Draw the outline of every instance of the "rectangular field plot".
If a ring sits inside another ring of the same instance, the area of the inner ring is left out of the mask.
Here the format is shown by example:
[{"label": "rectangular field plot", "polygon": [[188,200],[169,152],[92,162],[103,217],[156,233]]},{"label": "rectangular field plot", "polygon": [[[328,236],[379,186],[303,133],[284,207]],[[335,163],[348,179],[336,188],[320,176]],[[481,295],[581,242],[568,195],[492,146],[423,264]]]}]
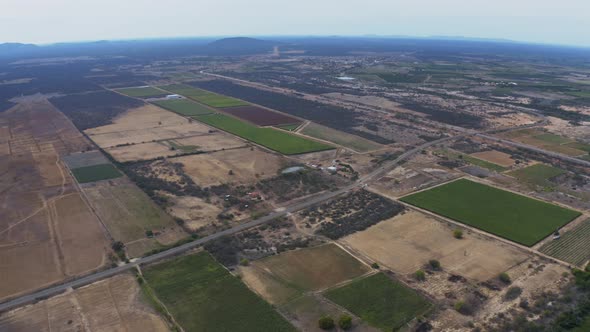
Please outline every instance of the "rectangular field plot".
[{"label": "rectangular field plot", "polygon": [[183,257],[145,268],[144,273],[147,282],[175,319],[185,331],[294,331],[293,327],[267,303],[250,290],[237,278],[232,275],[206,252],[202,252],[197,254]]},{"label": "rectangular field plot", "polygon": [[579,225],[563,234],[562,234],[560,238],[547,243],[540,248],[540,251],[546,254],[581,267],[590,260],[590,219],[587,219]]},{"label": "rectangular field plot", "polygon": [[244,281],[270,302],[274,304],[284,303],[305,292],[324,289],[342,282],[361,276],[369,271],[366,266],[336,245],[329,244],[322,246],[285,252],[279,255],[269,257],[256,261],[241,269]]},{"label": "rectangular field plot", "polygon": [[79,183],[83,183],[92,182],[109,179],[117,178],[123,176],[113,165],[109,163],[83,167],[72,169],[73,174]]},{"label": "rectangular field plot", "polygon": [[167,95],[167,92],[153,87],[147,86],[142,87],[133,87],[116,89],[114,90],[118,92],[131,97],[135,97],[144,98],[164,96]]},{"label": "rectangular field plot", "polygon": [[301,133],[312,137],[327,141],[350,148],[358,152],[365,152],[375,150],[383,147],[382,145],[360,137],[346,133],[314,123],[310,123],[302,129]]},{"label": "rectangular field plot", "polygon": [[179,114],[185,116],[191,116],[209,114],[214,112],[212,110],[202,105],[187,99],[174,99],[172,100],[161,100],[153,101],[153,103],[163,108]]},{"label": "rectangular field plot", "polygon": [[513,166],[515,162],[510,155],[500,151],[492,150],[484,151],[470,154],[470,156],[490,163],[504,167],[508,167]]},{"label": "rectangular field plot", "polygon": [[333,147],[328,145],[284,132],[270,128],[260,128],[225,115],[221,114],[198,116],[194,118],[202,122],[233,134],[278,152],[289,155],[292,154],[298,154],[333,149]]},{"label": "rectangular field plot", "polygon": [[553,186],[553,184],[548,180],[566,172],[561,169],[549,165],[541,164],[536,164],[524,168],[513,171],[507,174],[515,177],[519,180],[526,183],[534,185],[543,186]]},{"label": "rectangular field plot", "polygon": [[260,126],[272,126],[276,125],[299,124],[301,121],[293,117],[269,110],[256,106],[237,106],[239,107],[223,108],[223,112],[227,113],[239,118]]},{"label": "rectangular field plot", "polygon": [[243,101],[235,98],[229,97],[186,85],[178,84],[171,85],[163,86],[162,89],[184,96],[202,103],[212,107],[222,108],[227,107],[242,106],[246,106],[250,104]]},{"label": "rectangular field plot", "polygon": [[403,197],[402,201],[433,212],[530,247],[550,234],[557,229],[579,216],[579,212],[478,183],[464,179],[456,181],[428,190]]},{"label": "rectangular field plot", "polygon": [[359,317],[371,325],[385,331],[389,331],[396,330],[415,317],[426,313],[431,309],[431,304],[419,294],[413,290],[399,283],[393,281],[383,273],[379,273],[353,282],[345,286],[325,292],[326,297],[335,303],[345,308]]}]

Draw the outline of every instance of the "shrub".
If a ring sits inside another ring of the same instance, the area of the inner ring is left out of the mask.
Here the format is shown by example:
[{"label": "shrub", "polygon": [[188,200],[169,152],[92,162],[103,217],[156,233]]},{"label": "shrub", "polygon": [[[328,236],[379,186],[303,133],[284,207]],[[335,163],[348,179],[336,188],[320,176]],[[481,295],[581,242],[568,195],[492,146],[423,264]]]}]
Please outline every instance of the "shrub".
[{"label": "shrub", "polygon": [[348,315],[344,314],[340,316],[338,324],[341,329],[346,330],[350,329],[352,326],[352,317]]},{"label": "shrub", "polygon": [[242,258],[240,261],[240,265],[244,266],[248,266],[249,264],[249,260],[245,258]]},{"label": "shrub", "polygon": [[465,303],[464,301],[459,301],[454,304],[454,309],[459,312],[461,312],[463,309],[464,311]]},{"label": "shrub", "polygon": [[439,261],[432,259],[434,260],[430,260],[428,264],[429,264],[430,268],[434,270],[439,270],[441,269],[441,265]]},{"label": "shrub", "polygon": [[511,283],[511,279],[509,275],[507,273],[503,272],[498,276],[499,280],[505,284],[509,284]]},{"label": "shrub", "polygon": [[504,300],[509,301],[513,300],[519,297],[522,292],[522,290],[521,288],[516,286],[511,286],[507,291],[504,296]]},{"label": "shrub", "polygon": [[371,264],[371,267],[374,269],[379,269],[380,267],[378,263],[375,262]]},{"label": "shrub", "polygon": [[334,320],[330,317],[329,316],[325,316],[321,318],[320,318],[318,322],[319,329],[320,328],[324,330],[330,330],[334,328],[335,326]]},{"label": "shrub", "polygon": [[425,272],[423,270],[419,270],[415,272],[415,278],[420,281],[424,281],[426,278]]},{"label": "shrub", "polygon": [[457,229],[453,231],[453,236],[457,239],[462,239],[463,237],[463,231],[459,229]]}]

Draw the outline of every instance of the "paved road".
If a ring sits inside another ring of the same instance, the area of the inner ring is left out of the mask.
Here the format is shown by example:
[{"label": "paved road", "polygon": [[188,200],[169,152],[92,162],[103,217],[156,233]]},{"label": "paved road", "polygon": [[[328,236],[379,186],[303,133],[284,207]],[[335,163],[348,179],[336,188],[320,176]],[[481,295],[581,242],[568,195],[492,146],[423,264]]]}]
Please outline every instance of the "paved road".
[{"label": "paved road", "polygon": [[198,247],[208,242],[227,235],[232,235],[268,222],[291,213],[301,210],[326,201],[345,193],[361,187],[372,180],[379,178],[394,168],[402,161],[430,146],[461,137],[455,136],[453,137],[447,137],[426,143],[405,152],[390,162],[385,164],[372,172],[366,175],[354,183],[334,191],[328,192],[311,197],[304,201],[291,205],[262,217],[196,240],[174,248],[149,256],[141,258],[131,263],[95,273],[66,282],[62,284],[47,288],[0,303],[0,312],[12,309],[35,301],[41,298],[45,298],[59,294],[70,288],[77,288],[118,274],[133,269],[139,265],[147,264],[180,254],[191,249]]}]

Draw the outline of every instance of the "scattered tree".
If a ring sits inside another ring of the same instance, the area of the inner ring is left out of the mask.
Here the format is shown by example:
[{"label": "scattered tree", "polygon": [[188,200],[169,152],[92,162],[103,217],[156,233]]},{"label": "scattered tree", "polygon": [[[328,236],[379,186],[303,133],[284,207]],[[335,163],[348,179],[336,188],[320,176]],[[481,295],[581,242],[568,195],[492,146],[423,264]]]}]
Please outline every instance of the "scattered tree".
[{"label": "scattered tree", "polygon": [[319,319],[318,324],[319,327],[324,330],[330,330],[334,328],[335,326],[334,319],[328,316],[324,316]]},{"label": "scattered tree", "polygon": [[242,258],[240,261],[240,265],[244,266],[248,266],[249,264],[249,260],[245,258]]},{"label": "scattered tree", "polygon": [[459,229],[457,229],[453,231],[453,236],[457,239],[462,239],[463,237],[463,231]]},{"label": "scattered tree", "polygon": [[341,329],[346,330],[350,329],[352,326],[352,317],[346,314],[344,314],[340,316],[338,324]]},{"label": "scattered tree", "polygon": [[519,297],[522,292],[522,290],[521,288],[516,286],[511,286],[507,291],[504,296],[504,300],[509,301],[513,300]]},{"label": "scattered tree", "polygon": [[371,265],[372,268],[375,269],[379,269],[380,267],[378,263],[377,262],[373,262]]},{"label": "scattered tree", "polygon": [[428,261],[430,262],[428,263],[431,269],[435,270],[439,270],[441,269],[441,265],[439,261],[433,259]]},{"label": "scattered tree", "polygon": [[509,275],[507,273],[503,272],[498,276],[499,280],[505,284],[509,284],[511,283],[511,279]]},{"label": "scattered tree", "polygon": [[426,279],[426,275],[424,271],[422,270],[417,270],[415,273],[415,278],[420,281],[424,281]]},{"label": "scattered tree", "polygon": [[228,175],[231,175],[229,176],[233,175],[234,175],[234,174],[233,170],[229,170]]}]

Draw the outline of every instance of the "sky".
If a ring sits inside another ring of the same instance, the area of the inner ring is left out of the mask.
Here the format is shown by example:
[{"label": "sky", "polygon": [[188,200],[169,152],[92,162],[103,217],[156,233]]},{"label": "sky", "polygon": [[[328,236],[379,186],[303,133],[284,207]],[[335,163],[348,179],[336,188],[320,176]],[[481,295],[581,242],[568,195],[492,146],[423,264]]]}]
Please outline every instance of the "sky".
[{"label": "sky", "polygon": [[292,35],[358,35],[455,36],[507,39],[530,42],[590,46],[590,0],[343,0],[128,0],[1,0],[0,21],[0,42],[47,43],[58,42],[171,37]]}]

